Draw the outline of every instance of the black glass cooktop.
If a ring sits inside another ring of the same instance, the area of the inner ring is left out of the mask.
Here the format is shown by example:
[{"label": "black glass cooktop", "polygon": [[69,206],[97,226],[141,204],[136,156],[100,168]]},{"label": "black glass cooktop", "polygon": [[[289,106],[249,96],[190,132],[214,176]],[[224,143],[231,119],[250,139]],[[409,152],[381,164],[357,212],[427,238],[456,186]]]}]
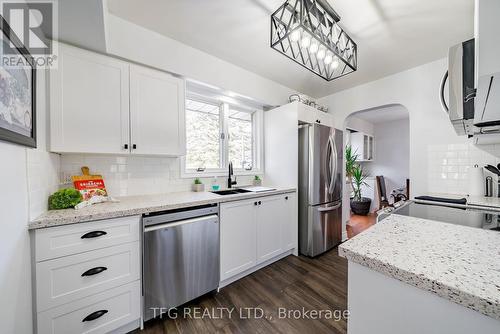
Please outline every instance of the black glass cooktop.
[{"label": "black glass cooktop", "polygon": [[394,214],[398,214],[408,216],[445,222],[460,225],[491,230],[500,231],[500,212],[467,208],[458,208],[439,205],[422,204],[414,202],[409,203],[393,211]]}]

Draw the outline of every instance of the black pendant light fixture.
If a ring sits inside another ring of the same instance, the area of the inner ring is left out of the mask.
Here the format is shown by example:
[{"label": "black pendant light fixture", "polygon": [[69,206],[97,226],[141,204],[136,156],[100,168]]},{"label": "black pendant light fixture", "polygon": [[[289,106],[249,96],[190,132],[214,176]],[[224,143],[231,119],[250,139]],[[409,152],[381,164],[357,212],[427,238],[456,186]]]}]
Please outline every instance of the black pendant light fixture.
[{"label": "black pendant light fixture", "polygon": [[357,45],[338,24],[340,18],[326,0],[288,0],[271,15],[271,47],[328,81],[335,79],[355,71],[357,67]]}]

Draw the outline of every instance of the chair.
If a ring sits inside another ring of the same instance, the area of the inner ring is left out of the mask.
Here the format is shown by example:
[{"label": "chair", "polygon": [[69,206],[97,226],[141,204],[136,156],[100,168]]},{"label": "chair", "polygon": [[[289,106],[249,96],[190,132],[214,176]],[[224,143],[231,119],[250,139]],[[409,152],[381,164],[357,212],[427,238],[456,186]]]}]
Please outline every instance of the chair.
[{"label": "chair", "polygon": [[[393,206],[393,205],[389,203],[389,199],[387,193],[384,176],[376,176],[376,178],[379,200],[379,210],[389,206]],[[392,194],[391,196],[394,200],[394,202],[397,202],[401,200],[407,201],[410,197],[410,180],[406,178],[406,186],[405,193],[399,193],[395,198]]]},{"label": "chair", "polygon": [[385,181],[384,176],[376,176],[377,187],[379,200],[379,210],[389,206],[391,206],[388,199],[387,194]]}]

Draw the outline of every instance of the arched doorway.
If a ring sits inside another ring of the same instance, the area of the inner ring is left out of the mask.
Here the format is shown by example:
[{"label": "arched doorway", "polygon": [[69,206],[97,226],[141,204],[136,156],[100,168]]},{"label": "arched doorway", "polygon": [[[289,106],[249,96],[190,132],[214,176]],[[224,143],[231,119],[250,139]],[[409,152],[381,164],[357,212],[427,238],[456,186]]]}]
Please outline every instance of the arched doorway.
[{"label": "arched doorway", "polygon": [[[346,177],[346,187],[344,187],[343,216],[346,226],[347,237],[351,237],[374,224],[376,219],[376,213],[382,206],[393,203],[399,195],[408,196],[407,182],[409,176],[410,118],[407,108],[400,104],[391,104],[359,111],[350,114],[344,121],[344,135],[345,149],[350,149],[352,157],[356,157],[355,166],[366,176],[361,185],[352,182],[349,177]],[[353,183],[354,189],[359,190],[361,196],[371,200],[367,216],[351,210],[350,200],[353,194]],[[348,154],[344,154],[347,160]]]}]

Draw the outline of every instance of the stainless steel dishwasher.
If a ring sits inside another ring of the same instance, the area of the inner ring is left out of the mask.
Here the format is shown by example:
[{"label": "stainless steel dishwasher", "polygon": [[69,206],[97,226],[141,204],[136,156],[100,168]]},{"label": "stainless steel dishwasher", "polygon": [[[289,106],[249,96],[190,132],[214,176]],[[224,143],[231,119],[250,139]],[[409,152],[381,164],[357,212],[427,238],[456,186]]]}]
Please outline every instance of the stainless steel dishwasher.
[{"label": "stainless steel dishwasher", "polygon": [[143,216],[144,235],[143,248],[144,320],[148,320],[160,314],[218,288],[219,280],[219,222],[217,205],[209,205],[163,212]]}]

